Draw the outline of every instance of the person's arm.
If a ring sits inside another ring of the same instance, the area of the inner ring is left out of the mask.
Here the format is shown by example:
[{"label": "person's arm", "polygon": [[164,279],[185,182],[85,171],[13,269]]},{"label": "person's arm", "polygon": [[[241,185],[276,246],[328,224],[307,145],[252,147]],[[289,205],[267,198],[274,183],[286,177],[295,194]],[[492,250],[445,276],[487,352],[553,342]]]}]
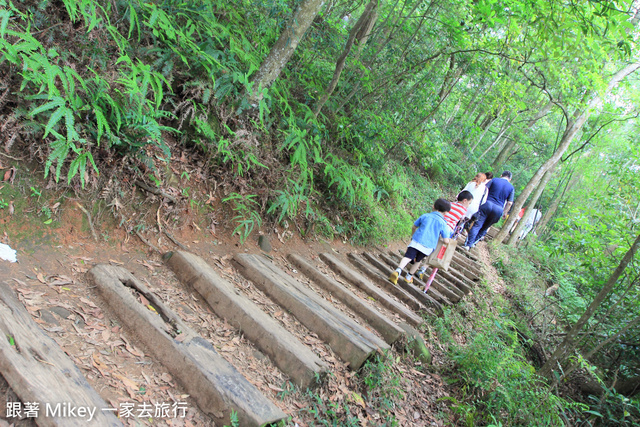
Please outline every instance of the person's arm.
[{"label": "person's arm", "polygon": [[507,202],[504,208],[502,217],[505,218],[507,217],[510,209],[513,204],[515,192],[513,186],[511,186],[511,187],[508,198],[507,197]]},{"label": "person's arm", "polygon": [[505,206],[502,217],[505,218],[506,218],[510,209],[513,204],[513,202],[512,201],[508,201]]},{"label": "person's arm", "polygon": [[415,225],[412,226],[411,236],[413,236],[415,232],[415,231],[419,228]]},{"label": "person's arm", "polygon": [[448,232],[449,228],[445,224],[445,226],[440,232],[440,237],[442,237],[444,243],[447,244],[450,242],[450,237],[449,239],[450,234]]}]

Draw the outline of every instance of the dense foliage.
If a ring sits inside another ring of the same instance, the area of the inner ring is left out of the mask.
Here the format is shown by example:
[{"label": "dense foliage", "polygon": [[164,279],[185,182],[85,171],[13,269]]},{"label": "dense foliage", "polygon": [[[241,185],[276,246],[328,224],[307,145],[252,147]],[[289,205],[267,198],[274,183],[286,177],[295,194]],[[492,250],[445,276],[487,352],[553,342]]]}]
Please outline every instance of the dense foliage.
[{"label": "dense foliage", "polygon": [[[540,280],[559,285],[557,301],[549,307],[521,307],[525,312],[547,310],[555,314],[554,325],[532,329],[552,348],[560,335],[580,318],[636,237],[640,218],[638,118],[638,94],[633,65],[637,65],[638,5],[630,1],[411,1],[328,1],[310,21],[302,40],[271,84],[264,86],[253,80],[282,33],[302,23],[291,17],[310,0],[139,1],[135,0],[0,0],[0,135],[5,151],[18,150],[41,161],[44,175],[77,189],[100,192],[115,169],[159,187],[170,185],[170,165],[177,157],[197,160],[205,176],[223,175],[233,177],[224,197],[241,242],[265,223],[295,223],[301,233],[315,233],[365,244],[406,237],[413,219],[430,208],[437,196],[451,197],[478,171],[512,169],[521,201],[546,213],[535,238],[519,248]],[[611,399],[599,398],[588,421],[608,422],[602,406],[620,409],[615,384],[639,378],[638,271],[637,255],[592,317],[566,365],[596,372]],[[465,378],[469,387],[484,391],[485,422],[500,415],[516,424],[531,421],[513,406],[513,399],[536,399],[542,384],[520,354],[508,322],[498,322],[499,340],[479,333],[466,348],[452,351],[452,358],[462,364],[482,364],[487,370]],[[491,385],[491,378],[507,384],[520,372],[519,382],[501,395]],[[572,407],[546,394],[551,404],[545,410]],[[607,415],[626,423],[628,408]],[[538,185],[542,166],[549,168],[550,179]],[[541,414],[551,424],[559,423],[558,412]],[[507,365],[491,365],[502,353],[509,356]],[[532,187],[549,190],[528,199]],[[469,357],[480,354],[493,360],[486,363]],[[618,80],[611,79],[621,70],[629,71]],[[554,154],[562,159],[547,165]]]}]

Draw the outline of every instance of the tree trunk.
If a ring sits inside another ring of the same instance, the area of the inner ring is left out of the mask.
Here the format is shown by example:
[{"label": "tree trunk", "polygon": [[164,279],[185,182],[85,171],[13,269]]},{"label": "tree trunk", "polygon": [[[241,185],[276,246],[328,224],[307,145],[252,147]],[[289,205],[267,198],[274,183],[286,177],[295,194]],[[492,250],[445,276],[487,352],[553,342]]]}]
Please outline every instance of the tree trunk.
[{"label": "tree trunk", "polygon": [[591,318],[600,305],[612,290],[620,277],[625,271],[627,267],[633,259],[640,246],[640,233],[617,267],[581,317],[568,333],[563,341],[556,349],[552,355],[545,363],[539,371],[539,375],[549,377],[558,364],[563,361],[565,357],[571,354],[574,350],[574,342],[577,335]]},{"label": "tree trunk", "polygon": [[[521,219],[516,228],[511,235],[507,243],[508,245],[512,246],[518,241],[518,237],[524,228],[529,214],[533,211],[538,200],[542,194],[547,184],[553,175],[555,168],[555,164],[552,168],[547,171],[541,180],[535,191],[532,196],[527,208],[524,213]],[[513,213],[519,212],[512,209]]]},{"label": "tree trunk", "polygon": [[510,138],[507,143],[500,152],[492,164],[492,167],[494,171],[498,172],[500,168],[506,159],[510,154],[518,141],[514,138]]},{"label": "tree trunk", "polygon": [[455,73],[459,75],[458,71],[461,69],[455,70],[455,55],[451,54],[449,61],[449,67],[446,73],[440,90],[438,94],[438,99],[441,103],[450,90],[448,90],[449,82],[454,77]]},{"label": "tree trunk", "polygon": [[378,0],[371,0],[366,6],[364,11],[351,31],[345,47],[341,55],[337,61],[333,77],[325,93],[317,104],[314,110],[314,114],[316,118],[335,89],[345,65],[346,59],[350,52],[355,41],[358,40],[360,45],[359,52],[361,51],[368,38],[377,18],[377,10]]},{"label": "tree trunk", "polygon": [[488,131],[491,125],[497,120],[497,116],[492,119],[492,120],[484,129],[482,133],[476,142],[473,147],[471,147],[470,151],[472,154],[475,150],[480,144],[482,140]]},{"label": "tree trunk", "polygon": [[[589,360],[599,351],[608,344],[612,342],[630,329],[636,326],[640,321],[640,317],[636,317],[635,319],[630,322],[623,328],[600,343],[586,354],[584,356],[584,360]],[[565,377],[566,378],[579,367],[579,363],[573,363],[569,368],[565,369],[563,374],[558,381],[562,381]],[[616,388],[620,394],[629,395],[621,391]],[[634,394],[638,392],[638,390],[634,390]]]},{"label": "tree trunk", "polygon": [[454,109],[450,116],[445,121],[444,128],[447,129],[455,119],[458,112],[461,106],[461,100],[459,100],[454,108]]},{"label": "tree trunk", "polygon": [[258,71],[252,79],[253,87],[249,99],[252,104],[256,104],[261,100],[263,95],[262,90],[271,86],[277,78],[293,53],[309,27],[324,4],[324,0],[304,0],[297,9],[287,27],[282,33],[261,65]]},{"label": "tree trunk", "polygon": [[529,122],[528,124],[528,128],[530,128],[539,120],[548,114],[552,108],[555,104],[553,102],[549,101]]},{"label": "tree trunk", "polygon": [[[564,134],[558,147],[554,153],[538,170],[531,179],[516,201],[513,208],[516,213],[521,209],[531,193],[541,180],[543,175],[559,161],[570,145],[578,131],[583,127],[593,110],[601,104],[602,100],[598,95],[595,95],[584,109],[575,115],[567,124]],[[619,71],[611,78],[604,95],[606,97],[625,77],[634,72],[640,67],[640,61],[631,64]],[[502,242],[513,225],[517,216],[510,216],[502,228],[495,237],[496,242]]]},{"label": "tree trunk", "polygon": [[561,201],[566,193],[570,192],[573,187],[580,181],[580,177],[576,175],[577,176],[573,176],[567,184],[562,194],[555,198],[548,209],[543,216],[538,225],[538,230],[542,230],[547,227],[549,222],[557,210]]},{"label": "tree trunk", "polygon": [[489,88],[483,87],[478,89],[474,95],[470,97],[469,102],[465,110],[461,116],[463,120],[474,115],[476,111],[480,104],[478,100],[486,91],[491,89],[493,82],[492,82]]},{"label": "tree trunk", "polygon": [[[512,139],[500,152],[492,164],[492,167],[494,171],[498,172],[501,166],[511,154],[513,150],[517,143],[516,139]],[[552,102],[548,102],[543,108],[539,110],[537,114],[527,123],[527,128],[531,128],[537,121],[546,115],[550,111],[554,104]]]},{"label": "tree trunk", "polygon": [[518,116],[517,112],[513,117],[505,121],[499,133],[492,144],[479,156],[478,156],[476,160],[480,160],[481,159],[499,142],[506,132],[511,126],[513,122],[516,118]]},{"label": "tree trunk", "polygon": [[619,383],[615,388],[618,393],[628,397],[632,397],[639,393],[640,393],[640,376],[636,376],[636,377],[629,379],[624,380]]},{"label": "tree trunk", "polygon": [[462,71],[460,68],[456,73],[455,80],[446,91],[447,92],[439,94],[439,100],[436,106],[417,124],[410,129],[406,134],[410,134],[425,123],[437,112],[439,108],[442,104],[448,97],[455,86],[459,82],[461,75]]}]

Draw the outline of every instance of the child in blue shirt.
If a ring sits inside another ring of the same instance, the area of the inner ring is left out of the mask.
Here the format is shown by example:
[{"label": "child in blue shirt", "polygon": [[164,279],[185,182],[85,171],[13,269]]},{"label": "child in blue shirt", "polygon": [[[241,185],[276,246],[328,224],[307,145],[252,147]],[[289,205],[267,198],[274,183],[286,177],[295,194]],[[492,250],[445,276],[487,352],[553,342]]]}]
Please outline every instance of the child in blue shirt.
[{"label": "child in blue shirt", "polygon": [[421,215],[414,223],[412,230],[412,239],[403,258],[400,262],[397,269],[390,275],[389,279],[393,284],[397,284],[398,279],[404,267],[411,262],[412,266],[406,276],[407,283],[413,283],[413,275],[418,268],[421,260],[431,253],[437,245],[439,237],[443,237],[447,244],[451,233],[444,218],[444,213],[448,212],[451,208],[451,204],[445,199],[439,198],[434,204],[434,212]]}]

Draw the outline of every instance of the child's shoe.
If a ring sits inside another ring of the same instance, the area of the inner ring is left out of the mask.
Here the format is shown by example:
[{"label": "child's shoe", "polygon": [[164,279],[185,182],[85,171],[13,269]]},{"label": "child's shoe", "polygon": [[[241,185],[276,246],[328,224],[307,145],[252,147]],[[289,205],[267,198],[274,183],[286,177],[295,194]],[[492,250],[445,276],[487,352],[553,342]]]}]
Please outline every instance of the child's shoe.
[{"label": "child's shoe", "polygon": [[398,280],[399,274],[399,272],[395,271],[394,272],[393,271],[389,277],[389,281],[396,285]]},{"label": "child's shoe", "polygon": [[424,276],[426,271],[426,267],[422,267],[418,270],[417,275],[420,280],[424,280]]},{"label": "child's shoe", "polygon": [[408,284],[413,284],[413,276],[409,274],[408,273],[405,279]]}]

